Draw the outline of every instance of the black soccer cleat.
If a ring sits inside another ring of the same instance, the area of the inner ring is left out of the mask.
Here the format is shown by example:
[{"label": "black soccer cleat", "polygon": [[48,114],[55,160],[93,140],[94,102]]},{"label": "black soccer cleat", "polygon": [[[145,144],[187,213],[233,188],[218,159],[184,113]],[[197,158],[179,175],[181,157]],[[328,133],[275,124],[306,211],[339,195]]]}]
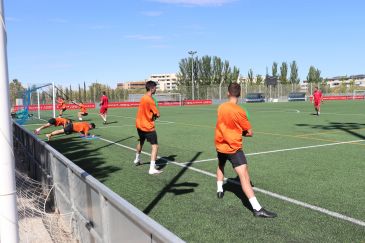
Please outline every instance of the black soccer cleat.
[{"label": "black soccer cleat", "polygon": [[217,191],[217,196],[220,200],[221,199],[224,197],[224,192],[222,191],[223,192],[220,191],[218,193]]},{"label": "black soccer cleat", "polygon": [[273,218],[277,217],[277,214],[273,212],[268,211],[263,208],[262,207],[259,211],[255,210],[253,210],[253,213],[255,217],[269,218]]}]

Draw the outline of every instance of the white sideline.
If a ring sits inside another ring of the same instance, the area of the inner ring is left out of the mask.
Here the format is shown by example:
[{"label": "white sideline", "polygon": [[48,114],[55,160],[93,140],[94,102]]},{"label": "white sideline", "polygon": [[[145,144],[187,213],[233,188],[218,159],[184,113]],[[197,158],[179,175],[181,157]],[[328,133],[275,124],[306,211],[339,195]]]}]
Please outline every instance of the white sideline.
[{"label": "white sideline", "polygon": [[[123,116],[113,115],[109,115],[108,113],[108,117],[117,117],[131,119],[135,120],[137,118],[135,117]],[[172,121],[160,120],[159,119],[155,121],[157,121],[157,123],[165,123],[169,124],[176,123]],[[94,112],[93,114],[95,114]]]},{"label": "white sideline", "polygon": [[[294,199],[275,193],[262,189],[255,187],[253,189],[256,191],[270,196],[296,205],[311,209],[312,210],[331,216],[335,218],[341,219],[352,223],[358,225],[365,227],[365,222],[336,212],[332,211],[313,205]],[[157,158],[164,160],[169,163],[182,167],[184,167],[202,174],[215,178],[216,176],[215,174],[199,169],[189,166],[185,164],[159,157]],[[100,140],[125,148],[132,151],[136,151],[134,148],[114,142],[108,139],[100,138]],[[235,184],[240,185],[238,182],[225,178],[225,180]],[[150,156],[152,154],[142,151],[143,154]]]},{"label": "white sideline", "polygon": [[[273,153],[288,151],[299,150],[303,149],[316,148],[320,147],[337,145],[346,144],[352,143],[361,142],[365,141],[365,140],[354,140],[352,141],[339,142],[333,143],[323,144],[308,146],[292,148],[276,150],[267,151],[251,153],[244,154],[247,156],[257,155]],[[210,161],[217,160],[217,158],[213,158],[211,159],[207,159],[195,161],[192,163],[198,163]],[[186,162],[182,164],[185,164],[189,162]]]}]

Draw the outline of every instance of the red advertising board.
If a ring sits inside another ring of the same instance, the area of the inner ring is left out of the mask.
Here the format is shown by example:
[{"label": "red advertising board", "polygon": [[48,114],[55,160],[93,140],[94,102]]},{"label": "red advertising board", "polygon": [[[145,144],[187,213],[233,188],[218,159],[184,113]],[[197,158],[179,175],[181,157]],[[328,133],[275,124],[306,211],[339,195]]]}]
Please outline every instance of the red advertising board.
[{"label": "red advertising board", "polygon": [[[52,104],[44,104],[40,105],[40,110],[52,110],[53,108]],[[68,104],[67,107],[67,109],[74,110],[80,109],[77,105],[73,104]],[[83,104],[87,107],[85,108],[93,109],[95,108],[95,104],[93,103],[85,103]],[[38,105],[30,105],[28,109],[30,110],[28,111],[37,111],[38,109]],[[22,109],[23,106],[14,106],[14,111],[16,111],[20,109]]]},{"label": "red advertising board", "polygon": [[[355,96],[323,96],[323,100],[351,100],[355,99],[356,100],[365,99],[365,96],[363,95],[357,95]],[[314,100],[313,99],[312,95],[310,98],[310,101]]]}]

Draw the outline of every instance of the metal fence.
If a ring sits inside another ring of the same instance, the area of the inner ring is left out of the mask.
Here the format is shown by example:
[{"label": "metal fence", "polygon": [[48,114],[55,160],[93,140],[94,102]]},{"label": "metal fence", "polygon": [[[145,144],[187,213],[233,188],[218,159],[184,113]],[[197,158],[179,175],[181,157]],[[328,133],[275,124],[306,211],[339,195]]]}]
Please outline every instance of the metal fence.
[{"label": "metal fence", "polygon": [[40,140],[28,131],[17,124],[13,123],[14,146],[19,146],[23,147],[22,152],[29,176],[43,183],[45,186],[54,185],[53,202],[55,209],[61,213],[73,213],[74,217],[73,222],[74,233],[76,238],[82,242],[184,242],[179,238],[109,189],[89,174],[80,168],[46,143]]}]

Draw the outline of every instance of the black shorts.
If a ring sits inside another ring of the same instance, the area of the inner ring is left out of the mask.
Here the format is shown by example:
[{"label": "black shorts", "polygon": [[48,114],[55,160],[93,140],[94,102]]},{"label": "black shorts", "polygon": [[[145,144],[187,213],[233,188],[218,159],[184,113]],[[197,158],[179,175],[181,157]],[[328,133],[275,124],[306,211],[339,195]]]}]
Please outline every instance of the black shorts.
[{"label": "black shorts", "polygon": [[157,135],[156,131],[148,132],[143,131],[139,129],[137,129],[137,130],[139,137],[140,144],[143,145],[146,139],[151,145],[153,145],[158,144]]},{"label": "black shorts", "polygon": [[89,114],[87,113],[81,113],[82,116],[87,116]]},{"label": "black shorts", "polygon": [[219,163],[219,165],[224,167],[227,160],[229,160],[231,163],[233,167],[233,168],[238,167],[238,166],[247,164],[247,161],[244,153],[241,149],[237,151],[233,154],[229,154],[221,153],[217,151],[217,155]]},{"label": "black shorts", "polygon": [[73,132],[73,124],[72,123],[68,123],[64,128],[64,133],[67,134],[72,134]]}]

